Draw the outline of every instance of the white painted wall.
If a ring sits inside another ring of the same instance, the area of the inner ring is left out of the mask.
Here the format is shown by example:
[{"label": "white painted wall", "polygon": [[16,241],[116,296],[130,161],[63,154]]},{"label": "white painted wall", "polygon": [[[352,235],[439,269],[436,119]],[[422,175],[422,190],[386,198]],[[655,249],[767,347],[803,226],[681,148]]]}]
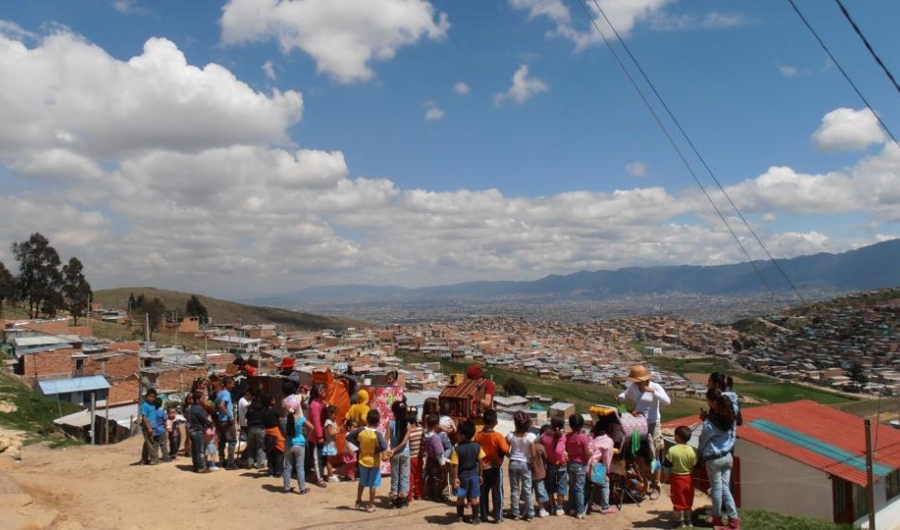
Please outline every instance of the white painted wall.
[{"label": "white painted wall", "polygon": [[[876,508],[876,530],[895,530],[900,529],[900,497],[893,499],[891,503],[880,509]],[[863,530],[868,530],[868,517],[867,515],[854,523],[854,526],[858,526]]]},{"label": "white painted wall", "polygon": [[738,439],[735,453],[741,460],[741,499],[742,509],[760,509],[788,514],[806,515],[832,521],[834,516],[833,505],[832,483],[827,474],[819,470],[744,440]]}]

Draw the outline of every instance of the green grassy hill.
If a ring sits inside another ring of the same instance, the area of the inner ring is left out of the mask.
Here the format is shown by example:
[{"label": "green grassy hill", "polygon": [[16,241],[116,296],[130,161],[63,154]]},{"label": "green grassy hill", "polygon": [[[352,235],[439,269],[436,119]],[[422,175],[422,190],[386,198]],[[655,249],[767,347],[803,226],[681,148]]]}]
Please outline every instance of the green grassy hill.
[{"label": "green grassy hill", "polygon": [[[197,294],[198,298],[206,308],[214,323],[274,324],[296,330],[345,329],[349,327],[371,327],[372,324],[359,320],[297,312],[278,308],[252,306],[213,298]],[[126,309],[129,296],[132,292],[136,298],[142,293],[148,299],[159,298],[167,309],[185,310],[186,304],[192,293],[171,291],[148,287],[124,287],[94,291],[94,301],[103,304],[104,308]]]}]

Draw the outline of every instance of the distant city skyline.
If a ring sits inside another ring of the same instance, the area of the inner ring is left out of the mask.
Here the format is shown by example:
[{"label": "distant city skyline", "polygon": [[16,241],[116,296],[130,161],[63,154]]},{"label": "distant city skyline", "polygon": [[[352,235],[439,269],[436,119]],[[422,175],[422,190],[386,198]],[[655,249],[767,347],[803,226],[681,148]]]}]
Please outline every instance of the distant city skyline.
[{"label": "distant city skyline", "polygon": [[[551,274],[635,266],[725,264],[747,259],[666,140],[577,2],[558,0],[457,1],[443,0],[245,0],[163,3],[135,0],[78,2],[43,0],[0,7],[0,212],[0,260],[16,272],[9,245],[41,231],[65,258],[78,255],[94,288],[147,285],[235,299],[334,284],[425,286],[480,280],[532,280]],[[844,251],[900,236],[900,148],[893,144],[786,2],[639,0],[598,0],[736,204],[775,258]],[[833,3],[796,2],[894,134],[900,132],[898,95]],[[844,2],[894,75],[900,74],[899,3]],[[700,164],[689,155],[690,163],[754,260],[766,257]],[[592,0],[584,4],[603,30],[609,30]]]}]

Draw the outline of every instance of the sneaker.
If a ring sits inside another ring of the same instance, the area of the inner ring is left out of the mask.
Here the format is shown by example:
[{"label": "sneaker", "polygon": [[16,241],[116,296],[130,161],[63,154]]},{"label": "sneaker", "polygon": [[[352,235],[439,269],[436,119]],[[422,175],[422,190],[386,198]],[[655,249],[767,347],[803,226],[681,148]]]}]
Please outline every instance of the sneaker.
[{"label": "sneaker", "polygon": [[213,464],[206,469],[209,469],[211,471],[217,471],[223,469]]},{"label": "sneaker", "polygon": [[338,482],[341,480],[335,475],[330,475],[327,480],[329,481],[327,482]]},{"label": "sneaker", "polygon": [[581,520],[585,519],[585,514],[583,513],[578,513],[576,516],[577,519]]},{"label": "sneaker", "polygon": [[610,507],[600,510],[600,514],[606,515],[618,513],[618,509],[616,507],[610,506]]},{"label": "sneaker", "polygon": [[555,513],[556,516],[564,516],[565,514],[565,512],[563,508],[558,508],[560,507],[556,508]]},{"label": "sneaker", "polygon": [[538,511],[538,517],[542,518],[546,517],[550,515],[548,511],[542,508]]},{"label": "sneaker", "polygon": [[465,518],[462,516],[458,516],[457,518],[457,522],[461,524],[464,523],[465,523]]},{"label": "sneaker", "polygon": [[533,520],[533,516],[529,515],[525,515],[522,520],[525,522],[530,522]]},{"label": "sneaker", "polygon": [[481,524],[482,521],[481,521],[480,517],[477,517],[473,516],[470,521],[472,525],[477,525]]}]

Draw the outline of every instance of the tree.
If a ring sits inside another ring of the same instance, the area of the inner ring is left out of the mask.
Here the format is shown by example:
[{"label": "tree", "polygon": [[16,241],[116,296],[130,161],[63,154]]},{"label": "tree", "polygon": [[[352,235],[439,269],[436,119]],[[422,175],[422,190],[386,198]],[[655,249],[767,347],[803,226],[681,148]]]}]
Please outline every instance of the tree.
[{"label": "tree", "polygon": [[127,310],[129,314],[130,314],[132,310],[136,307],[136,300],[133,292],[131,292],[128,299],[128,303]]},{"label": "tree", "polygon": [[185,314],[188,316],[193,316],[200,317],[201,324],[208,322],[209,318],[208,315],[208,311],[196,295],[192,295],[187,302]]},{"label": "tree", "polygon": [[147,330],[145,326],[149,323],[149,335],[152,339],[153,332],[160,328],[166,312],[166,309],[162,301],[156,297],[149,301],[144,298],[143,293],[137,298],[138,304],[134,311],[132,317],[134,321],[139,322],[143,333],[147,335]]},{"label": "tree", "polygon": [[865,372],[865,368],[861,363],[857,361],[852,364],[850,368],[849,375],[850,379],[855,382],[861,385],[868,383],[868,377]]},{"label": "tree", "polygon": [[46,318],[55,318],[59,310],[65,306],[64,298],[60,291],[56,290],[52,290],[47,292],[41,303],[39,312]]},{"label": "tree", "polygon": [[83,265],[77,257],[72,257],[62,270],[63,282],[62,290],[64,301],[74,321],[74,325],[78,326],[78,319],[86,314],[92,294],[91,286],[83,274]]},{"label": "tree", "polygon": [[524,397],[528,394],[528,389],[526,385],[518,379],[514,378],[509,378],[503,385],[504,390],[508,395],[512,395]]},{"label": "tree", "polygon": [[3,263],[0,261],[0,318],[3,314],[4,301],[15,298],[16,290],[16,282],[15,278]]},{"label": "tree", "polygon": [[62,276],[59,270],[61,263],[58,253],[44,236],[37,232],[32,234],[27,241],[12,244],[12,251],[15,258],[19,263],[19,274],[17,280],[18,297],[28,304],[29,318],[36,318],[39,311],[54,315],[61,298],[58,294],[62,283]]}]

